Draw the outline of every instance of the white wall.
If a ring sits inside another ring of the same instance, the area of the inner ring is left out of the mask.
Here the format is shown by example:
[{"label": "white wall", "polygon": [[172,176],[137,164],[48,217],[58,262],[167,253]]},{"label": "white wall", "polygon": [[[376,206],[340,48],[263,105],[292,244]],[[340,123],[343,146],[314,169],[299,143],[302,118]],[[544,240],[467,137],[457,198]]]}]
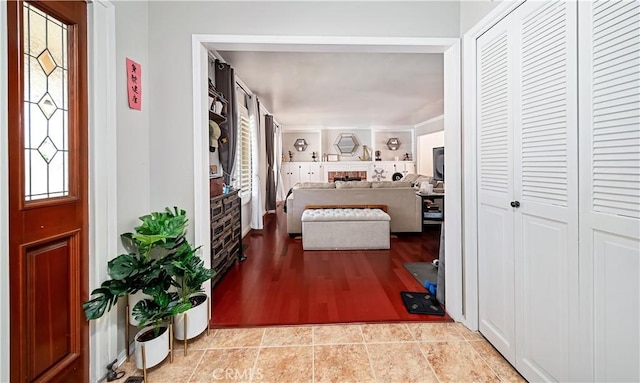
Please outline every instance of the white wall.
[{"label": "white wall", "polygon": [[472,1],[460,1],[460,15],[459,28],[460,36],[462,36],[492,10],[500,4],[500,0],[476,0]]},{"label": "white wall", "polygon": [[[149,163],[150,131],[149,118],[152,92],[154,88],[149,75],[150,62],[148,52],[148,1],[115,1],[116,21],[116,96],[117,118],[117,159],[114,159],[117,167],[117,198],[118,202],[117,217],[118,234],[131,231],[139,222],[138,217],[150,213],[150,168]],[[126,82],[126,57],[140,63],[142,70],[142,104],[141,111],[129,109]],[[118,350],[125,350],[124,336],[125,316],[119,314]],[[119,313],[123,311],[126,300],[122,299],[118,308]],[[112,258],[123,252],[122,244],[119,240],[119,254],[113,254]]]},{"label": "white wall", "polygon": [[[157,1],[149,3],[149,60],[152,64],[147,73],[154,92],[147,98],[153,107],[150,116],[150,180],[151,208],[155,209],[170,205],[179,205],[188,211],[189,219],[193,219],[194,202],[192,109],[191,40],[192,34],[245,34],[268,35],[359,36],[459,37],[459,6],[457,2],[234,2],[221,2]],[[241,22],[232,15],[243,15]],[[266,170],[261,169],[261,180]],[[169,174],[172,181],[166,182]]]},{"label": "white wall", "polygon": [[444,119],[442,115],[419,124],[415,128],[415,132],[417,143],[416,170],[418,174],[433,175],[432,162],[432,148],[435,147],[444,146]]},{"label": "white wall", "polygon": [[[131,230],[136,223],[137,217],[149,211],[149,121],[148,102],[143,101],[143,111],[135,112],[128,109],[126,90],[125,57],[130,57],[142,64],[143,70],[148,62],[147,46],[148,42],[147,2],[132,2],[116,1],[117,34],[116,36],[117,84],[116,88],[118,153],[109,166],[117,166],[117,189],[118,210],[112,214],[117,215],[117,224],[119,233]],[[8,260],[7,237],[8,233],[7,192],[6,187],[8,183],[6,140],[2,139],[0,144],[0,255],[0,312],[7,313],[9,304],[8,293]],[[7,137],[6,114],[6,38],[0,40],[0,109],[0,137]],[[9,327],[6,314],[0,317],[0,382],[9,382]],[[0,1],[0,30],[6,30],[6,1]],[[124,326],[121,322],[118,327],[118,350],[124,350]],[[148,91],[147,75],[143,72],[143,83]],[[109,254],[110,259],[118,254]]]},{"label": "white wall", "polygon": [[[322,153],[333,154],[339,154],[341,161],[358,161],[360,156],[362,156],[363,146],[366,145],[370,148],[372,147],[372,132],[368,129],[350,129],[347,128],[343,129],[326,129],[321,132],[322,138]],[[353,155],[345,154],[341,154],[334,145],[341,134],[353,134],[358,141],[359,145],[356,151]]]},{"label": "white wall", "polygon": [[[293,155],[293,161],[312,162],[312,152],[316,152],[317,160],[320,161],[322,156],[321,137],[320,132],[302,131],[295,132],[287,131],[283,131],[282,138],[283,152],[286,161],[289,161],[288,151],[291,151]],[[307,142],[308,146],[305,151],[299,152],[295,149],[294,144],[297,139],[303,139]]]},{"label": "white wall", "polygon": [[417,173],[429,176],[433,176],[433,147],[444,147],[444,131],[441,131],[420,136],[418,136],[418,149],[419,157],[417,163],[416,162]]},{"label": "white wall", "polygon": [[[381,159],[384,161],[393,161],[397,156],[399,160],[403,160],[405,153],[410,154],[410,158],[416,160],[416,153],[414,153],[413,135],[413,131],[377,131],[374,135],[374,139],[372,157],[375,157],[375,151],[378,150],[381,152]],[[392,138],[398,138],[400,145],[397,150],[390,150],[387,146],[387,141]]]},{"label": "white wall", "polygon": [[9,308],[9,279],[8,232],[8,150],[6,137],[8,133],[7,108],[7,41],[5,33],[7,29],[6,14],[7,5],[5,0],[0,0],[0,31],[2,31],[2,38],[0,38],[0,159],[0,311],[3,315],[0,315],[0,382],[8,382],[10,361],[9,354],[10,347]]}]

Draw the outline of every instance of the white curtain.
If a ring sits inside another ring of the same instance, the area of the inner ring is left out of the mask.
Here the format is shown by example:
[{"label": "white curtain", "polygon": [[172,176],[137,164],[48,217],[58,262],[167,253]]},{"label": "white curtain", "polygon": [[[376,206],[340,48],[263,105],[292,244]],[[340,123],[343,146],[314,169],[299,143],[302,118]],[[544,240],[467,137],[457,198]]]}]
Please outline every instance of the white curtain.
[{"label": "white curtain", "polygon": [[275,177],[276,183],[276,191],[277,189],[276,200],[279,201],[284,201],[286,198],[286,194],[288,191],[284,190],[283,185],[281,173],[282,167],[282,131],[280,126],[276,122],[274,132],[275,130],[275,137],[274,139],[275,147],[274,151],[276,156],[275,163],[275,169],[276,173]]},{"label": "white curtain", "polygon": [[257,96],[253,95],[248,98],[248,108],[250,119],[251,137],[252,163],[251,212],[251,228],[259,230],[263,229],[263,221],[264,205],[261,187],[260,168],[260,158],[262,145],[261,132],[264,132],[260,125],[263,124],[258,105]]}]

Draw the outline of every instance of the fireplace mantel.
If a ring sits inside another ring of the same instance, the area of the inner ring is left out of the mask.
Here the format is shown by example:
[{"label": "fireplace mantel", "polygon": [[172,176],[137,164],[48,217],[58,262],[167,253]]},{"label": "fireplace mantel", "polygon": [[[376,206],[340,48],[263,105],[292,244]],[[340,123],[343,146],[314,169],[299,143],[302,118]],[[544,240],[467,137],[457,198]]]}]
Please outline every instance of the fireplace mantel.
[{"label": "fireplace mantel", "polygon": [[346,171],[344,170],[353,171],[368,171],[373,162],[370,161],[339,161],[335,162],[322,162],[325,171]]},{"label": "fireplace mantel", "polygon": [[323,162],[324,173],[323,177],[325,182],[333,182],[335,178],[341,178],[348,177],[363,180],[367,180],[372,161],[340,161],[338,162]]}]

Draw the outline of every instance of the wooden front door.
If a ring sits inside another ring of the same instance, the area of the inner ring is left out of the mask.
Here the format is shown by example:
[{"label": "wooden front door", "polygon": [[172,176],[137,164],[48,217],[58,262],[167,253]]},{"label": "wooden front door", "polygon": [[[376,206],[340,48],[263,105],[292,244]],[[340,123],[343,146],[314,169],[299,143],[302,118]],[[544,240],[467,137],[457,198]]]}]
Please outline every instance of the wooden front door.
[{"label": "wooden front door", "polygon": [[73,382],[88,382],[88,326],[81,309],[81,304],[88,296],[87,221],[87,124],[86,5],[84,1],[38,2],[8,1],[7,6],[9,93],[9,198],[11,338],[10,374],[12,382],[52,381]]}]

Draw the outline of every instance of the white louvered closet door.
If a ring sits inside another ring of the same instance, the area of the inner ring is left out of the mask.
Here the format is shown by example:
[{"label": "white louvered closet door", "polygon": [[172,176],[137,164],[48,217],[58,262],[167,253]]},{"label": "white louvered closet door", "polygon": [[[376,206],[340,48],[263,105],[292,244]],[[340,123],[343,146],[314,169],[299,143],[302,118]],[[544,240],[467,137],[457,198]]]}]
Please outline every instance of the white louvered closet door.
[{"label": "white louvered closet door", "polygon": [[577,13],[576,2],[546,2],[532,1],[524,4],[513,15],[517,42],[514,49],[520,68],[515,85],[515,137],[514,198],[521,205],[515,209],[515,258],[516,366],[522,375],[530,381],[570,381],[570,343],[577,338],[576,324],[578,320],[578,177],[577,136]]},{"label": "white louvered closet door", "polygon": [[481,332],[511,364],[515,362],[514,254],[514,218],[510,203],[513,199],[513,116],[513,110],[511,85],[513,74],[512,44],[509,40],[507,20],[502,20],[477,40],[477,80],[478,174],[478,226],[479,326]]},{"label": "white louvered closet door", "polygon": [[579,3],[580,37],[580,155],[580,301],[583,336],[584,341],[580,346],[583,365],[591,367],[584,370],[580,380],[630,382],[640,382],[640,126],[640,3],[636,1],[597,1]]},{"label": "white louvered closet door", "polygon": [[577,321],[578,278],[577,75],[577,14],[575,2],[547,2],[531,1],[522,4],[477,40],[478,91],[477,96],[479,216],[478,248],[480,332],[530,381],[566,381],[570,379],[570,346],[579,332],[571,329],[571,323]]}]

